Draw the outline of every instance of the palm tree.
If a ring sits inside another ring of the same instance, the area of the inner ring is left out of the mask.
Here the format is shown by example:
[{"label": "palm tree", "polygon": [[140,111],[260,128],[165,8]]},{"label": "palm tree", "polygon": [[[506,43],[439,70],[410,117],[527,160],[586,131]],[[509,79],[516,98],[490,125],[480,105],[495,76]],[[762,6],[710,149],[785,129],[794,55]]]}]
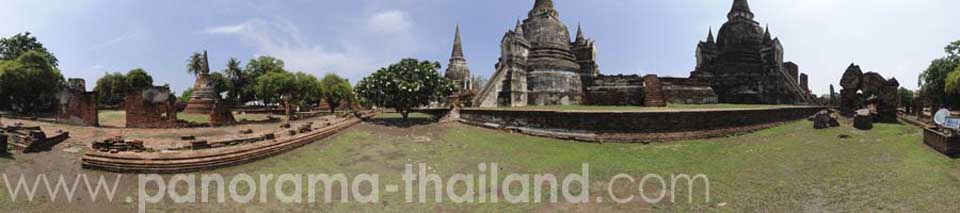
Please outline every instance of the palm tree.
[{"label": "palm tree", "polygon": [[205,63],[203,54],[199,52],[195,52],[187,61],[188,61],[187,68],[187,72],[190,74],[196,75],[202,72],[203,72],[204,67]]},{"label": "palm tree", "polygon": [[228,100],[231,104],[235,104],[240,101],[243,95],[243,88],[245,88],[247,84],[247,80],[243,73],[241,66],[241,62],[237,58],[232,58],[227,61],[226,68],[224,71],[228,80],[230,81],[231,85],[228,89],[227,94]]}]

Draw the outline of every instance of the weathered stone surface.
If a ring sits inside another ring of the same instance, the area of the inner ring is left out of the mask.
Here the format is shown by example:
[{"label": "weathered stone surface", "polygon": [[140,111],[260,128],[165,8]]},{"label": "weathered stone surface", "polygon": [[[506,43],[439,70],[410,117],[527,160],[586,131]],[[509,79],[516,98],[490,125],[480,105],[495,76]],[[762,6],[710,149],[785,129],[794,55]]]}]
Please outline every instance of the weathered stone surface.
[{"label": "weathered stone surface", "polygon": [[657,107],[664,107],[667,105],[663,91],[661,83],[656,75],[647,75],[643,77],[644,81],[644,91],[645,95],[644,100],[644,106]]},{"label": "weathered stone surface", "polygon": [[691,74],[691,78],[701,79],[712,83],[712,87],[720,102],[727,103],[760,104],[809,104],[816,103],[815,99],[804,89],[794,73],[799,72],[795,63],[786,64],[783,60],[783,49],[779,39],[772,37],[769,31],[761,27],[757,21],[753,20],[754,15],[750,10],[746,0],[735,0],[734,5],[728,15],[728,21],[721,27],[716,41],[713,41],[712,32],[709,32],[707,41],[698,43],[696,69]]},{"label": "weathered stone surface", "polygon": [[203,56],[204,65],[202,70],[197,74],[193,92],[183,113],[202,114],[209,114],[213,111],[214,103],[220,100],[220,96],[216,91],[209,75],[210,70],[206,51],[204,51]]},{"label": "weathered stone surface", "polygon": [[854,127],[861,130],[871,130],[873,127],[873,117],[871,114],[869,109],[860,109],[862,110],[858,110],[854,116]]},{"label": "weathered stone surface", "polygon": [[175,105],[176,98],[167,87],[155,87],[147,90],[127,92],[124,102],[124,107],[126,114],[126,127],[131,128],[167,128],[186,126],[177,120],[177,111]]},{"label": "weathered stone surface", "polygon": [[85,92],[85,83],[83,79],[69,79],[69,84],[67,88],[58,95],[59,105],[56,114],[56,118],[58,122],[70,123],[72,124],[86,126],[99,126],[99,117],[97,109],[96,94],[95,92]]},{"label": "weathered stone surface", "polygon": [[841,114],[848,117],[853,116],[856,110],[862,108],[863,97],[857,94],[861,87],[861,83],[863,78],[863,73],[860,67],[854,64],[851,64],[844,73],[840,82],[841,88],[842,86],[840,97],[840,108]]},{"label": "weathered stone surface", "polygon": [[877,111],[878,111],[877,120],[879,122],[890,123],[894,123],[898,122],[897,116],[897,112],[899,107],[900,101],[898,90],[900,85],[898,81],[894,78],[886,81],[883,87],[879,96],[879,101]]},{"label": "weathered stone surface", "polygon": [[444,75],[446,79],[453,81],[456,85],[455,90],[459,93],[473,90],[471,80],[471,75],[462,48],[460,28],[458,24],[456,30],[451,57],[449,61],[448,67]]},{"label": "weathered stone surface", "polygon": [[217,126],[232,125],[236,123],[235,119],[232,112],[222,103],[222,101],[217,100],[214,104],[213,109],[211,113],[208,117],[210,125]]},{"label": "weathered stone surface", "polygon": [[960,135],[947,133],[933,128],[926,128],[924,131],[924,135],[923,139],[924,143],[938,151],[948,156],[956,158],[956,157],[960,157]]},{"label": "weathered stone surface", "polygon": [[[572,111],[481,109],[460,109],[461,120],[469,124],[497,128],[504,127],[525,133],[543,136],[592,141],[601,141],[634,142],[651,140],[656,141],[713,137],[720,136],[770,127],[780,122],[803,119],[826,108],[820,107],[788,107],[784,108],[745,110],[717,110],[662,112],[606,112]],[[662,133],[683,133],[676,137],[659,137]]]},{"label": "weathered stone surface", "polygon": [[813,120],[814,128],[817,129],[823,129],[831,127],[838,127],[839,123],[836,118],[834,118],[828,110],[824,110],[819,112],[813,116]]},{"label": "weathered stone surface", "polygon": [[883,91],[883,89],[887,83],[887,80],[879,74],[874,72],[869,72],[864,74],[862,80],[860,89],[863,93],[865,97],[874,96],[872,95],[880,96]]},{"label": "weathered stone surface", "polygon": [[635,106],[639,106],[643,105],[644,93],[644,89],[643,85],[644,79],[638,75],[627,75],[605,76],[601,75],[593,79],[591,86],[586,87],[584,103],[590,105],[601,105],[624,106],[630,105]]},{"label": "weathered stone surface", "polygon": [[594,51],[593,42],[584,38],[579,42],[571,42],[568,29],[560,20],[558,12],[554,9],[552,0],[537,0],[534,7],[529,13],[528,17],[522,23],[518,22],[515,30],[506,33],[502,41],[500,62],[496,66],[497,70],[486,87],[475,97],[473,103],[482,107],[541,105],[574,105],[583,103],[584,84],[580,78],[598,72],[594,62],[586,71],[582,70],[580,64],[589,64],[593,62],[593,58],[578,59],[574,54],[573,49],[577,49],[580,54],[586,56],[592,56],[589,51]]},{"label": "weathered stone surface", "polygon": [[679,78],[659,77],[660,81],[663,87],[664,95],[668,103],[683,104],[714,104],[718,103],[718,98],[716,94],[713,90],[710,83],[705,81],[688,78]]}]

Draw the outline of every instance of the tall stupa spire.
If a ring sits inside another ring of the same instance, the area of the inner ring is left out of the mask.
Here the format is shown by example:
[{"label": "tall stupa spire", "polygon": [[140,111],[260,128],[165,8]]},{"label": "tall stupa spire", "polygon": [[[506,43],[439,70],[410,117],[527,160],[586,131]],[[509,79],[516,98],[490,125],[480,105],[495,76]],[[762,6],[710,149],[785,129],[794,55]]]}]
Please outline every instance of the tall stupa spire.
[{"label": "tall stupa spire", "polygon": [[521,22],[518,18],[514,31],[514,32],[518,34],[523,35],[524,33]]},{"label": "tall stupa spire", "polygon": [[712,26],[711,26],[708,31],[708,35],[706,43],[707,42],[709,44],[715,43],[714,35],[712,33]]},{"label": "tall stupa spire", "polygon": [[532,17],[546,13],[552,16],[558,16],[558,12],[555,10],[553,1],[551,0],[536,0],[535,3],[534,8],[529,12],[529,16]]},{"label": "tall stupa spire", "polygon": [[460,28],[459,23],[456,27],[455,37],[454,40],[452,53],[451,57],[454,58],[461,58],[461,60],[464,56],[462,48]]},{"label": "tall stupa spire", "polygon": [[582,28],[580,23],[578,23],[577,30],[576,40],[579,41],[585,39],[585,36],[583,35]]},{"label": "tall stupa spire", "polygon": [[730,12],[728,14],[728,19],[733,19],[739,17],[743,17],[747,19],[754,19],[754,15],[750,9],[749,4],[747,0],[734,0],[733,5]]}]

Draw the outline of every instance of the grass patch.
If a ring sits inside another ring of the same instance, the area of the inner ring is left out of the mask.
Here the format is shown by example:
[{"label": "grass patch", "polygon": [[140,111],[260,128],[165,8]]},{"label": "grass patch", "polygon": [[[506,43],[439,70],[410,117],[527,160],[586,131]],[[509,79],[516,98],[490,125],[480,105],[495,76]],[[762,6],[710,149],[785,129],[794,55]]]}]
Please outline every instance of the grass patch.
[{"label": "grass patch", "polygon": [[[266,160],[221,170],[228,173],[278,174],[287,173],[345,173],[349,177],[361,173],[380,174],[381,184],[400,184],[404,164],[424,163],[443,177],[458,173],[478,174],[477,164],[496,162],[501,168],[501,179],[509,173],[539,174],[544,173],[560,174],[579,173],[581,163],[590,163],[590,180],[596,183],[590,187],[591,198],[607,194],[605,181],[620,173],[641,177],[647,174],[658,174],[668,178],[673,174],[705,174],[711,181],[711,202],[703,202],[703,194],[695,194],[693,203],[687,203],[685,188],[678,190],[678,202],[637,206],[632,205],[590,204],[584,208],[599,211],[632,211],[643,210],[692,211],[716,210],[759,211],[778,209],[837,211],[877,210],[927,211],[941,209],[955,209],[960,198],[960,162],[943,156],[921,144],[920,129],[907,125],[878,124],[873,131],[860,131],[847,127],[813,131],[808,121],[798,121],[774,128],[735,137],[645,145],[639,144],[601,144],[581,143],[512,134],[461,125],[429,126],[398,130],[387,127],[368,126],[352,129],[336,137]],[[410,211],[527,211],[564,209],[562,204],[459,204],[447,203],[408,204],[401,193],[384,193],[380,204],[335,203],[306,207],[334,211],[381,211],[389,209],[404,209]],[[243,210],[300,209],[274,201],[266,203],[252,203]],[[618,188],[618,193],[636,193],[636,186]],[[839,139],[838,135],[850,135],[845,139]],[[718,207],[718,203],[728,203],[723,207]]]},{"label": "grass patch", "polygon": [[100,125],[104,126],[108,126],[121,127],[125,126],[126,118],[125,111],[121,110],[100,110],[98,113],[98,117]]},{"label": "grass patch", "polygon": [[768,105],[746,104],[668,104],[667,107],[655,107],[633,106],[605,106],[583,105],[548,106],[534,106],[514,107],[509,109],[531,109],[554,110],[575,110],[598,111],[620,110],[621,111],[659,111],[682,110],[711,109],[767,109],[787,106],[785,105]]}]

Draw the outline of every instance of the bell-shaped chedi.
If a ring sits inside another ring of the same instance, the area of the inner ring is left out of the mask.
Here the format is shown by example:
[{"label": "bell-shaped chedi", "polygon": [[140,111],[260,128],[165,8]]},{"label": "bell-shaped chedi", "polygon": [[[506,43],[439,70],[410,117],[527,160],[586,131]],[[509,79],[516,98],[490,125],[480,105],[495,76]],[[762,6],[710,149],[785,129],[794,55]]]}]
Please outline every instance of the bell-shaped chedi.
[{"label": "bell-shaped chedi", "polygon": [[206,51],[204,51],[202,58],[199,62],[200,69],[196,74],[197,79],[193,88],[193,92],[183,113],[198,114],[210,114],[213,110],[214,105],[220,98],[215,89],[210,77],[210,70]]}]

